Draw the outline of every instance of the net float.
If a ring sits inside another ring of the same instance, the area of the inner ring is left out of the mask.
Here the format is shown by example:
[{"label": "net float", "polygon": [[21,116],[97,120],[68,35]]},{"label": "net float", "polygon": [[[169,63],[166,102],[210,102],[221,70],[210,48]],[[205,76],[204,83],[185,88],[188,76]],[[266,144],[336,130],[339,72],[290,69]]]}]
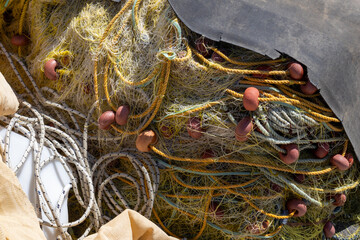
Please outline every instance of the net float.
[{"label": "net float", "polygon": [[213,51],[207,48],[213,44],[213,42],[211,40],[203,37],[199,37],[195,42],[196,49],[199,53],[205,57],[209,57],[211,54],[212,52]]},{"label": "net float", "polygon": [[326,238],[332,238],[334,235],[336,231],[334,226],[329,220],[324,226],[323,231]]},{"label": "net float", "polygon": [[288,66],[288,70],[291,78],[297,80],[299,80],[303,78],[304,70],[302,66],[300,65],[302,64],[296,63],[290,63]]},{"label": "net float", "polygon": [[275,191],[280,193],[281,192],[283,191],[283,188],[280,186],[274,183],[271,183],[270,185],[271,189]]},{"label": "net float", "polygon": [[203,129],[201,127],[201,122],[199,118],[195,117],[189,119],[187,126],[187,131],[191,138],[198,139],[203,135]]},{"label": "net float", "polygon": [[148,152],[151,150],[149,146],[155,144],[157,141],[157,137],[154,131],[150,130],[148,130],[141,133],[137,136],[136,143],[136,148],[141,152]]},{"label": "net float", "polygon": [[50,59],[45,63],[44,68],[44,73],[47,78],[51,80],[57,80],[59,76],[56,71],[56,70],[58,67],[58,62],[54,59]]},{"label": "net float", "polygon": [[248,225],[247,224],[246,231],[249,232],[251,234],[252,234],[256,235],[261,234],[261,230],[259,226],[258,225],[258,224],[253,223]]},{"label": "net float", "polygon": [[130,109],[129,106],[125,105],[123,106],[121,106],[117,109],[115,119],[117,124],[120,125],[126,125],[130,113]]},{"label": "net float", "polygon": [[301,91],[305,94],[307,95],[311,95],[318,91],[318,89],[308,80],[306,83],[306,84],[300,86]]},{"label": "net float", "polygon": [[202,159],[211,158],[215,157],[215,153],[210,149],[206,149],[201,156]]},{"label": "net float", "polygon": [[254,111],[258,108],[259,104],[259,100],[258,99],[260,94],[258,89],[254,87],[250,87],[246,89],[243,96],[243,105],[246,110],[250,111]]},{"label": "net float", "polygon": [[351,153],[347,153],[345,156],[345,157],[349,162],[349,167],[351,167],[352,166],[354,162],[354,158],[352,154]]},{"label": "net float", "polygon": [[294,176],[294,180],[299,183],[303,183],[305,180],[305,175],[303,174],[295,174]]},{"label": "net float", "polygon": [[211,59],[215,62],[223,62],[226,60],[222,58],[218,53],[214,52],[213,52],[211,56]]},{"label": "net float", "polygon": [[286,150],[286,154],[279,152],[279,156],[282,161],[286,164],[291,164],[297,161],[299,157],[300,153],[297,144],[289,144],[287,145],[283,145],[282,148]]},{"label": "net float", "polygon": [[172,135],[173,134],[170,128],[166,126],[161,126],[160,129],[160,131],[165,138],[170,138]]},{"label": "net float", "polygon": [[270,221],[268,220],[264,220],[261,225],[262,225],[262,228],[264,231],[267,230],[270,225]]},{"label": "net float", "polygon": [[107,130],[110,129],[111,123],[112,125],[115,121],[115,113],[112,111],[107,111],[103,113],[102,113],[100,117],[99,118],[98,122],[99,124],[99,128],[103,130]]},{"label": "net float", "polygon": [[247,225],[246,230],[250,233],[256,235],[264,233],[268,228],[270,224],[271,223],[267,220],[266,220],[261,223],[252,223]]},{"label": "net float", "polygon": [[329,144],[327,143],[319,143],[317,148],[314,153],[315,156],[320,159],[326,157],[329,152]]},{"label": "net float", "polygon": [[253,128],[252,118],[250,117],[246,117],[239,121],[239,122],[236,127],[235,132],[235,136],[238,141],[243,142],[247,140]]},{"label": "net float", "polygon": [[305,202],[299,199],[292,199],[287,201],[286,206],[288,210],[290,213],[295,211],[294,215],[292,216],[296,217],[299,217],[304,216],[307,210],[307,206],[306,206]]},{"label": "net float", "polygon": [[14,35],[11,39],[11,44],[15,46],[24,46],[28,45],[30,41],[29,38],[24,35]]},{"label": "net float", "polygon": [[340,154],[336,154],[336,155],[332,157],[330,161],[332,165],[337,167],[340,171],[344,171],[349,169],[350,168],[350,164],[348,159],[347,159],[343,156]]},{"label": "net float", "polygon": [[219,203],[214,201],[213,200],[210,204],[209,209],[210,210],[208,210],[211,215],[218,220],[219,220],[224,217],[224,212],[221,207]]},{"label": "net float", "polygon": [[345,194],[342,193],[338,193],[340,194],[336,194],[334,197],[334,201],[335,200],[333,203],[334,206],[343,206],[345,204],[346,200],[347,199]]}]

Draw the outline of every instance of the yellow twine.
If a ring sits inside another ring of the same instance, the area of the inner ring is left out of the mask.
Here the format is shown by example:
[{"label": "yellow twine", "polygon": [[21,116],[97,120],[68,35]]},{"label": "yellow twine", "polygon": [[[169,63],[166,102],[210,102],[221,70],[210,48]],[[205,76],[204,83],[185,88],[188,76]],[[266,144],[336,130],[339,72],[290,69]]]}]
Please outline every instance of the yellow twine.
[{"label": "yellow twine", "polygon": [[196,50],[192,50],[193,53],[200,59],[210,67],[226,73],[247,75],[252,74],[272,75],[286,75],[287,73],[287,71],[263,71],[257,70],[239,69],[227,68],[220,65],[221,64],[214,63],[210,61],[201,55],[200,53],[196,52]]},{"label": "yellow twine", "polygon": [[164,83],[160,86],[158,94],[159,99],[156,104],[155,108],[152,114],[144,125],[140,128],[138,130],[132,131],[126,132],[128,131],[124,131],[118,128],[114,125],[111,125],[112,127],[113,128],[118,132],[125,135],[132,135],[137,134],[141,132],[148,127],[156,115],[160,107],[166,91],[170,74],[171,62],[172,61],[167,61],[167,63],[163,63],[166,65],[166,71]]},{"label": "yellow twine", "polygon": [[207,224],[206,225],[207,221],[208,211],[209,209],[212,197],[212,193],[214,192],[210,191],[209,194],[208,199],[205,205],[204,218],[202,224],[202,226],[200,230],[197,235],[193,238],[193,240],[197,240],[202,234]]},{"label": "yellow twine", "polygon": [[[270,97],[266,98],[260,97],[258,98],[259,102],[277,102],[292,103],[296,106],[308,106],[304,103],[296,99],[285,98],[281,97]],[[314,117],[319,120],[317,121],[324,122],[340,122],[340,120],[336,118],[332,117],[329,117],[316,112],[308,108],[307,109],[301,108],[304,110],[308,112],[309,113],[304,113],[310,117]],[[243,98],[244,94],[241,94],[229,89],[226,89],[226,92],[237,98]],[[264,93],[264,95],[270,95],[265,93]]]},{"label": "yellow twine", "polygon": [[150,146],[151,150],[152,150],[157,154],[165,158],[178,161],[189,162],[197,162],[202,163],[200,162],[219,163],[231,163],[244,165],[258,167],[266,168],[295,174],[314,175],[320,175],[328,173],[334,170],[337,167],[329,167],[322,170],[312,171],[300,171],[274,166],[257,163],[252,163],[238,160],[224,159],[219,158],[221,159],[208,158],[204,159],[188,158],[184,158],[168,155],[158,149],[154,146]]},{"label": "yellow twine", "polygon": [[[19,34],[20,36],[23,32],[23,28],[26,12],[28,4],[27,5],[28,1],[29,0],[25,0],[23,4],[23,9],[22,7],[21,15],[19,23]],[[21,56],[21,46],[19,46],[18,49],[18,54],[20,58]]]},{"label": "yellow twine", "polygon": [[228,57],[216,48],[213,47],[209,48],[218,54],[218,55],[228,62],[233,64],[236,65],[251,66],[258,65],[262,65],[273,64],[283,62],[287,60],[283,58],[274,60],[261,61],[255,62],[242,62],[233,60]]},{"label": "yellow twine", "polygon": [[249,77],[246,77],[244,78],[252,82],[264,83],[271,84],[277,84],[294,85],[303,85],[307,83],[303,81],[289,80],[283,80],[265,79],[261,79]]},{"label": "yellow twine", "polygon": [[176,182],[182,186],[190,189],[203,190],[207,190],[209,189],[213,190],[226,189],[243,187],[248,185],[258,180],[261,177],[257,177],[247,182],[238,184],[230,185],[212,186],[193,186],[185,183],[178,179],[175,174],[171,172],[171,175]]}]

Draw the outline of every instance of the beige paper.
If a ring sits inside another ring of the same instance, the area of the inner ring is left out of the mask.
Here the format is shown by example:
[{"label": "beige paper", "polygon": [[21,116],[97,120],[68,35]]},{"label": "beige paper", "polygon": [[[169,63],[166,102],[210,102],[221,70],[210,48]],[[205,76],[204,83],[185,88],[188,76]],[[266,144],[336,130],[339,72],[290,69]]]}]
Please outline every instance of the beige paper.
[{"label": "beige paper", "polygon": [[0,116],[14,114],[17,110],[19,106],[19,104],[18,100],[9,84],[7,82],[4,76],[3,76],[0,71]]},{"label": "beige paper", "polygon": [[32,205],[23,191],[17,178],[13,172],[4,163],[0,153],[0,225],[0,240],[6,240],[35,239],[39,240],[46,239],[41,229],[33,207]]}]

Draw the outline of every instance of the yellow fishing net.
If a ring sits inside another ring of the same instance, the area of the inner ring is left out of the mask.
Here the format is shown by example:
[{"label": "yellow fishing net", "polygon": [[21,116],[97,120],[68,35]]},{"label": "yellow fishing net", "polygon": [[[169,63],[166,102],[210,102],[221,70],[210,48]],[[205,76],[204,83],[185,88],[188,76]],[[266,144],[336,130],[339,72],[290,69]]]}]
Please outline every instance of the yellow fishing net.
[{"label": "yellow fishing net", "polygon": [[[31,102],[34,108],[51,116],[45,119],[45,125],[52,125],[77,138],[88,154],[96,201],[95,213],[68,230],[74,238],[98,229],[100,225],[114,217],[125,208],[134,208],[157,223],[170,235],[192,239],[239,239],[252,238],[269,239],[322,239],[324,225],[329,221],[358,223],[359,210],[356,206],[359,199],[356,193],[359,182],[359,164],[349,154],[353,151],[340,122],[318,93],[302,94],[300,86],[306,84],[306,78],[293,79],[288,68],[294,60],[284,54],[275,60],[242,48],[223,43],[212,42],[192,32],[179,21],[166,0],[89,1],[49,0],[24,0],[20,1],[0,1],[2,7],[0,12],[2,53],[0,68],[21,99]],[[116,112],[120,106],[128,106],[130,113],[125,124],[112,123],[110,130],[99,130],[97,120],[107,111]],[[141,153],[134,147],[137,136],[145,130],[152,130],[158,139],[149,153]],[[253,112],[244,106],[245,89],[257,88],[259,104]],[[333,156],[338,154],[354,163],[348,170],[341,171],[330,163]],[[75,193],[68,201],[75,214],[82,215],[88,199],[80,200]],[[294,146],[301,155],[294,163],[286,164],[280,159],[287,154],[287,146]],[[290,211],[286,203],[297,198],[307,209],[305,216],[296,217],[299,210]],[[236,136],[235,130],[243,119],[250,119],[252,129],[243,136]],[[25,46],[14,46],[12,39],[14,35],[26,36],[31,42]],[[340,193],[348,196],[345,207],[334,206]],[[320,148],[329,148],[326,155],[318,159],[313,153]],[[86,186],[79,193],[86,193]]]}]

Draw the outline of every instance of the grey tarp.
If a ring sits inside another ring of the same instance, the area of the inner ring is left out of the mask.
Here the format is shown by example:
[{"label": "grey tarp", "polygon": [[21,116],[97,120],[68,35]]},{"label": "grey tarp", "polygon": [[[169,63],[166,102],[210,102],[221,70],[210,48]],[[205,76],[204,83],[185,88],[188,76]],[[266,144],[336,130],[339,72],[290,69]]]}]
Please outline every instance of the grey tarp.
[{"label": "grey tarp", "polygon": [[213,40],[226,42],[246,48],[274,58],[280,56],[276,50],[287,54],[307,66],[310,81],[319,88],[322,96],[341,121],[359,159],[360,157],[360,123],[358,119],[360,112],[360,0],[348,0],[344,1],[336,0],[250,0],[168,0],[182,22],[193,31],[203,35]]}]

